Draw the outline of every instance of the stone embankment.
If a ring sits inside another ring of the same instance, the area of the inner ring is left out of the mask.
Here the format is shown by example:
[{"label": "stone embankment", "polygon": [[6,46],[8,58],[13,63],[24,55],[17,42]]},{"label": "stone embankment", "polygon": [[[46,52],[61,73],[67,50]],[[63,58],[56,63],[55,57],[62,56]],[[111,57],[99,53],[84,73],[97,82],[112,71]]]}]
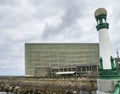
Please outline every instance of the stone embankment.
[{"label": "stone embankment", "polygon": [[87,94],[92,94],[91,92],[96,90],[96,79],[79,78],[42,78],[26,77],[0,77],[0,91],[9,92],[14,92],[16,94],[81,94],[79,93],[84,91],[89,93],[84,93]]}]

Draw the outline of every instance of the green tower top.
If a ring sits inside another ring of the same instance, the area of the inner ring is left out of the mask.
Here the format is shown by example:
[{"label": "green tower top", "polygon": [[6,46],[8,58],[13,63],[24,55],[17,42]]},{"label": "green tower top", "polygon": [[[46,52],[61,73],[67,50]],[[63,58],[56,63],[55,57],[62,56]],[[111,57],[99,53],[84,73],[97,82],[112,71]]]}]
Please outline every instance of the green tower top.
[{"label": "green tower top", "polygon": [[97,27],[96,25],[97,31],[98,31],[103,28],[107,28],[108,30],[109,26],[109,25],[106,21],[107,13],[106,9],[102,8],[98,8],[95,12],[94,15],[97,22]]}]

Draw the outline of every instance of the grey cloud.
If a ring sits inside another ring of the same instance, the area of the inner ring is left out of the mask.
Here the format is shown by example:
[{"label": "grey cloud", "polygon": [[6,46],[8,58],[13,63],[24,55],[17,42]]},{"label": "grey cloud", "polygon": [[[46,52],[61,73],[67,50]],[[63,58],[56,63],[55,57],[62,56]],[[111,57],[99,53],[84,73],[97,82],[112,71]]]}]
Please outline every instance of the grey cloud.
[{"label": "grey cloud", "polygon": [[[11,28],[15,28],[20,25],[25,23],[35,18],[33,17],[35,16],[31,16],[33,15],[35,10],[32,7],[29,3],[29,0],[1,0],[0,5],[1,3],[0,8],[0,28],[8,28],[6,29]],[[12,4],[14,5],[11,5]]]},{"label": "grey cloud", "polygon": [[57,34],[58,36],[58,34],[63,32],[65,29],[73,27],[71,26],[75,24],[76,24],[77,19],[80,18],[82,19],[83,15],[83,5],[81,4],[76,3],[78,2],[74,2],[74,0],[73,0],[70,2],[68,1],[64,2],[64,8],[65,12],[63,16],[61,18],[61,22],[58,26],[54,27],[56,26],[46,25],[45,30],[44,30],[42,35],[42,39],[47,40],[51,39],[49,38],[52,37],[56,37]]},{"label": "grey cloud", "polygon": [[11,5],[12,6],[16,4],[16,0],[0,0],[0,5],[4,6],[7,5]]},{"label": "grey cloud", "polygon": [[[62,11],[61,7],[62,9],[61,4],[62,6],[61,2],[58,1],[61,1],[59,0],[30,0],[30,2],[29,2],[32,7],[33,11],[34,9],[34,14],[33,12],[32,17],[34,17],[36,19],[41,21],[52,16],[56,16],[57,15],[58,16],[61,12]],[[58,5],[58,2],[60,3]],[[64,2],[63,0],[62,2]]]},{"label": "grey cloud", "polygon": [[25,12],[25,10],[20,9],[22,8],[15,7],[13,8],[9,7],[5,8],[7,7],[2,7],[0,11],[0,20],[1,20],[0,24],[0,28],[14,28],[20,24],[22,24],[27,21],[31,19],[29,13],[28,14],[23,12]]}]

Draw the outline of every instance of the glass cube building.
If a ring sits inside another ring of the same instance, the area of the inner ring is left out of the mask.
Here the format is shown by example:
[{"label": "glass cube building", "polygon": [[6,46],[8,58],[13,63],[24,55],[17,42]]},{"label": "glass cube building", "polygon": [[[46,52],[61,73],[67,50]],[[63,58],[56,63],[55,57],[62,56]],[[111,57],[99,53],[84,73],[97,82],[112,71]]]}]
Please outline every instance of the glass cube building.
[{"label": "glass cube building", "polygon": [[[48,76],[52,75],[51,72],[52,72],[51,69],[58,69],[56,72],[60,71],[59,68],[62,66],[62,67],[71,66],[89,65],[98,65],[99,63],[99,44],[97,43],[25,43],[25,74],[27,75],[31,75],[36,76],[34,75],[44,76]],[[66,69],[62,71],[69,71]],[[75,66],[74,69],[76,68]]]}]

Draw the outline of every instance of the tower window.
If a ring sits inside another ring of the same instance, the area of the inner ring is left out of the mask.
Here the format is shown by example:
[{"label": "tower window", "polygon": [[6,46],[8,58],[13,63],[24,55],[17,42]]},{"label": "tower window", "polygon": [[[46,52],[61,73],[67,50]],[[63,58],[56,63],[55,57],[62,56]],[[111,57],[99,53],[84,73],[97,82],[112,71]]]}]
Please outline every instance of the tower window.
[{"label": "tower window", "polygon": [[105,19],[102,19],[102,22],[105,23],[106,22]]},{"label": "tower window", "polygon": [[98,19],[97,24],[100,24],[100,20],[99,21]]}]

